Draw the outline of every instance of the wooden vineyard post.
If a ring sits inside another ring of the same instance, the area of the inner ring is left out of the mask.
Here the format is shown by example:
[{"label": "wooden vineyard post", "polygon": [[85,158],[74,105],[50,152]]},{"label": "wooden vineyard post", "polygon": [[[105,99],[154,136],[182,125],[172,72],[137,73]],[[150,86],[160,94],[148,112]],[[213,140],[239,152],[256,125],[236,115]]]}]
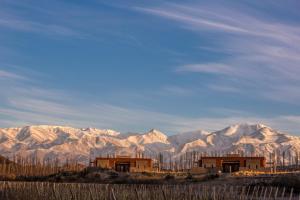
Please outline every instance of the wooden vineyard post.
[{"label": "wooden vineyard post", "polygon": [[278,199],[277,198],[278,191],[278,187],[276,187],[276,191],[274,196],[274,200]]},{"label": "wooden vineyard post", "polygon": [[285,192],[285,186],[283,189],[281,198],[284,198]]},{"label": "wooden vineyard post", "polygon": [[116,199],[113,188],[111,189],[112,195],[114,200],[116,200]]},{"label": "wooden vineyard post", "polygon": [[289,200],[292,200],[293,194],[293,188],[292,188],[290,193],[290,197]]}]

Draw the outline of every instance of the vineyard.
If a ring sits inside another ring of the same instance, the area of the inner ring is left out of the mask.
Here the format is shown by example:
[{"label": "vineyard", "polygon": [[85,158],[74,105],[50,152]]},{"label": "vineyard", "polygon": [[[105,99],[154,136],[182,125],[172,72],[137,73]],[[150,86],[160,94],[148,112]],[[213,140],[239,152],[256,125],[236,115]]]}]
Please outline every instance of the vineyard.
[{"label": "vineyard", "polygon": [[0,157],[0,199],[17,200],[37,200],[41,199],[60,200],[79,200],[84,199],[99,200],[140,199],[145,200],[149,199],[157,200],[182,199],[190,200],[203,199],[226,200],[237,199],[246,200],[263,199],[267,200],[276,199],[300,199],[300,181],[299,172],[281,173],[273,174],[249,172],[240,172],[226,176],[219,177],[219,175],[211,174],[193,175],[186,172],[167,171],[159,173],[119,173],[112,170],[105,170],[95,167],[86,167],[71,161],[67,161],[62,165],[55,161],[39,161],[35,159],[16,159],[10,160]]},{"label": "vineyard", "polygon": [[38,200],[40,199],[59,200],[67,200],[71,199],[76,200],[116,200],[120,199],[129,200],[137,199],[148,200],[172,200],[170,199],[192,200],[201,199],[224,200],[241,199],[239,200],[262,199],[299,199],[300,196],[294,194],[293,189],[289,190],[282,188],[258,186],[230,186],[222,185],[216,186],[196,184],[180,185],[115,185],[106,184],[60,183],[36,182],[0,182],[0,199],[7,199]]}]

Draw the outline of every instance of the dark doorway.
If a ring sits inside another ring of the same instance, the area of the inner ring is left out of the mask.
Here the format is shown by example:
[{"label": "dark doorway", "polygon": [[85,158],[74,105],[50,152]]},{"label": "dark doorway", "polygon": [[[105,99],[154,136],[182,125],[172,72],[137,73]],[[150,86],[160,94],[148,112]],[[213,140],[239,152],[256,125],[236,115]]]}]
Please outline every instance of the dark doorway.
[{"label": "dark doorway", "polygon": [[130,163],[129,162],[127,163],[116,163],[115,166],[115,170],[119,172],[129,172],[130,170]]},{"label": "dark doorway", "polygon": [[225,173],[234,172],[239,171],[240,163],[239,161],[234,161],[232,162],[223,162],[222,165],[222,171]]}]

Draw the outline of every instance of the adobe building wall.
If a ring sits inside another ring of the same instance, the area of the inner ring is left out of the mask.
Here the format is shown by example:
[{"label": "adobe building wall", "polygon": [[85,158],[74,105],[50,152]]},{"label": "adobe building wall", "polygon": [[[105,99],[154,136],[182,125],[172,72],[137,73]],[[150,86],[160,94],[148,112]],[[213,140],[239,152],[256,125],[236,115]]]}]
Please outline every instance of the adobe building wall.
[{"label": "adobe building wall", "polygon": [[202,157],[199,161],[199,167],[202,167],[208,169],[212,169],[214,168],[218,170],[222,170],[223,166],[222,165],[226,163],[235,163],[236,165],[240,165],[238,167],[239,170],[244,170],[248,169],[253,170],[260,170],[264,168],[265,168],[265,158],[263,157],[237,157],[231,156],[229,157]]},{"label": "adobe building wall", "polygon": [[137,160],[136,163],[136,167],[132,170],[135,172],[141,172],[152,171],[152,164],[149,165],[149,162],[146,160]]},{"label": "adobe building wall", "polygon": [[206,159],[202,160],[202,166],[205,168],[213,168],[217,167],[217,160],[215,159]]},{"label": "adobe building wall", "polygon": [[209,170],[203,167],[193,167],[190,171],[190,173],[195,174],[203,174],[208,173]]},{"label": "adobe building wall", "polygon": [[112,167],[110,164],[108,159],[106,160],[96,160],[96,165],[95,163],[96,167],[98,167],[106,169],[111,169]]},{"label": "adobe building wall", "polygon": [[129,169],[130,172],[149,172],[153,171],[152,161],[151,159],[139,158],[120,158],[116,157],[118,158],[96,158],[94,162],[94,166],[99,167],[106,169],[115,169],[116,164],[121,163],[129,163],[130,166]]},{"label": "adobe building wall", "polygon": [[258,169],[262,168],[260,161],[261,160],[246,160],[246,164],[245,168],[250,169]]}]

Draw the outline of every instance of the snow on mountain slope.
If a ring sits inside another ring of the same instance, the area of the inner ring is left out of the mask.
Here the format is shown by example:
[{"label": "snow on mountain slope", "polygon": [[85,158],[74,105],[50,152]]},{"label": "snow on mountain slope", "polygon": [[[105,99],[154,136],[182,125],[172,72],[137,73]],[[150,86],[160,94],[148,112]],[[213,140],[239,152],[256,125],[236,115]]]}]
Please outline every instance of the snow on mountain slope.
[{"label": "snow on mountain slope", "polygon": [[149,156],[156,156],[161,153],[169,157],[177,158],[186,153],[194,151],[211,153],[216,152],[223,153],[238,152],[264,154],[275,151],[286,151],[287,154],[295,155],[296,151],[300,151],[300,138],[279,132],[261,124],[252,125],[244,124],[230,126],[220,131],[212,132],[208,132],[200,130],[168,136],[157,130],[153,129],[148,132],[141,134],[136,133],[124,134],[111,130],[104,130],[92,128],[81,129],[61,126],[49,126],[45,125],[37,126],[26,126],[22,128],[6,128],[0,129],[0,155],[10,157],[17,155],[27,157],[37,157],[40,159],[57,159],[61,160],[70,159],[75,159],[79,162],[88,162],[89,159],[98,156],[110,154],[127,155],[133,156],[138,152],[142,152]]},{"label": "snow on mountain slope", "polygon": [[248,135],[263,128],[264,128],[268,127],[262,124],[249,125],[247,124],[240,124],[236,125],[230,126],[220,131],[214,132],[217,134],[218,134],[230,137],[239,137],[243,135]]},{"label": "snow on mountain slope", "polygon": [[186,132],[182,133],[170,136],[169,135],[169,140],[173,145],[177,146],[181,146],[185,144],[201,138],[203,138],[209,134],[209,132],[204,131],[200,130],[196,130],[198,131]]},{"label": "snow on mountain slope", "polygon": [[158,143],[162,143],[166,144],[169,142],[167,141],[168,137],[160,131],[153,129],[148,132],[143,134],[132,135],[127,138],[130,142],[137,144],[141,144]]},{"label": "snow on mountain slope", "polygon": [[206,149],[208,146],[208,144],[203,141],[204,140],[199,139],[185,144],[184,145],[182,149],[181,149],[179,153],[184,154],[186,152],[197,151],[201,152],[206,151]]}]

